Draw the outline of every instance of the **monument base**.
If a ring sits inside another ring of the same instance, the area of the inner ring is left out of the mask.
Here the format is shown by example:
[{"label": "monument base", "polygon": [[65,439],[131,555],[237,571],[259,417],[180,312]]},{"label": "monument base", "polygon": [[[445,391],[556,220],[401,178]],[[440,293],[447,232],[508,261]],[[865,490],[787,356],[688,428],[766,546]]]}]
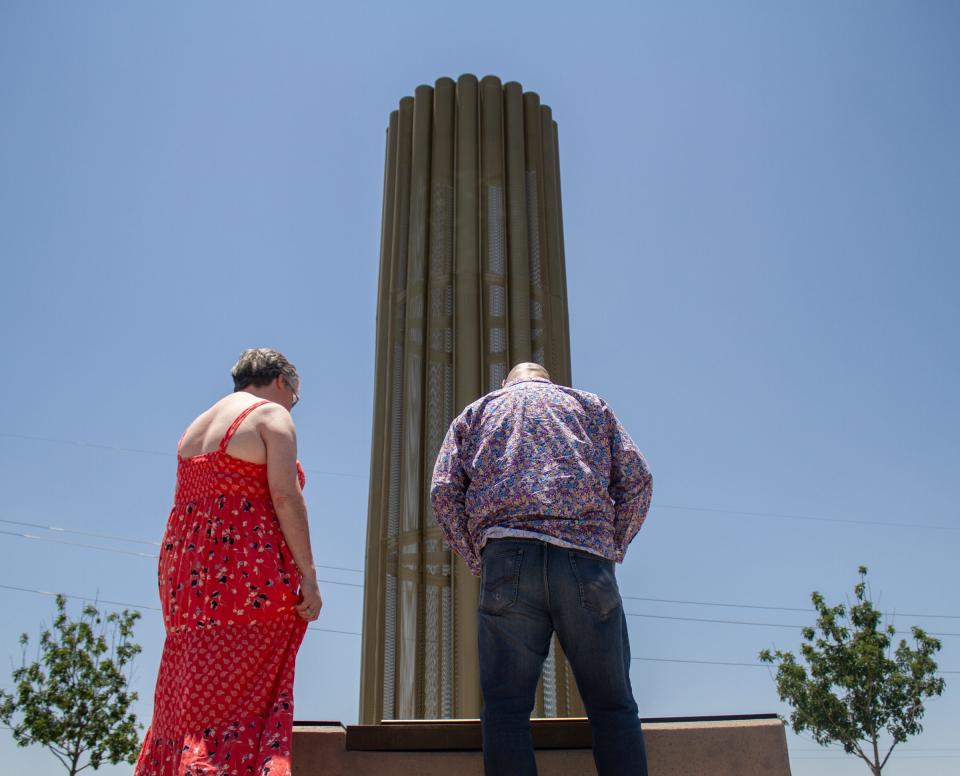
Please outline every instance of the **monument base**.
[{"label": "monument base", "polygon": [[[294,727],[293,748],[293,771],[296,776],[451,776],[483,776],[479,720],[427,720],[423,721],[392,721],[380,725],[344,727],[340,722],[296,722]],[[784,727],[774,714],[714,717],[643,719],[643,727],[650,772],[656,776],[791,776]],[[539,772],[545,776],[595,776],[589,724],[585,719],[536,719],[531,722]]]}]

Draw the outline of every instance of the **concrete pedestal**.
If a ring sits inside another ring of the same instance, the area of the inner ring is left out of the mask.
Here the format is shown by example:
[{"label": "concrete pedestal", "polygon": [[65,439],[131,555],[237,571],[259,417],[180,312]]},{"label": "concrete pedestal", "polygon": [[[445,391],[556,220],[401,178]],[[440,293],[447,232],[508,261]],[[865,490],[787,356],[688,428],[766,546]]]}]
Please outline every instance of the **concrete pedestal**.
[{"label": "concrete pedestal", "polygon": [[[411,723],[401,730],[384,726],[379,750],[369,728],[350,728],[350,740],[364,749],[348,748],[348,729],[336,722],[297,724],[294,729],[293,754],[295,776],[470,776],[483,776],[482,757],[479,747],[479,722],[459,721],[444,729],[438,723],[425,722],[416,730]],[[712,718],[684,721],[671,720],[643,721],[650,776],[790,776],[784,726],[776,717],[745,718]],[[589,744],[589,728],[582,722],[583,730],[566,727],[570,748],[541,748],[563,745],[557,731],[537,731],[538,721],[533,722],[539,772],[543,776],[596,776]]]}]

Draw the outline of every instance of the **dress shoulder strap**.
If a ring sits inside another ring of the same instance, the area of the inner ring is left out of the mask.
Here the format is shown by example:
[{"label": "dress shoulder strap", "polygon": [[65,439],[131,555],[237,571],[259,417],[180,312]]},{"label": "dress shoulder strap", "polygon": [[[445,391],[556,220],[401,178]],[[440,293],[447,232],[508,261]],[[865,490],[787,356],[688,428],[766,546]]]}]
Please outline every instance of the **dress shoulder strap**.
[{"label": "dress shoulder strap", "polygon": [[226,432],[219,446],[219,452],[225,453],[232,437],[243,421],[256,409],[271,402],[267,400],[262,400],[251,405],[238,415]]}]

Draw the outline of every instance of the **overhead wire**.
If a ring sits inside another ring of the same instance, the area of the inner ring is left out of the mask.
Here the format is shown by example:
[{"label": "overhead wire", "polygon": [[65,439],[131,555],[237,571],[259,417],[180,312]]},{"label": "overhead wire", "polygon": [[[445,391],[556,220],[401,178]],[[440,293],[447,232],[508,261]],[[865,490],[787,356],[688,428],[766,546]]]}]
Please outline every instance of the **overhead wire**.
[{"label": "overhead wire", "polygon": [[[745,626],[788,628],[795,629],[809,627],[803,624],[790,624],[719,619],[690,617],[641,613],[624,612],[625,616],[630,617],[667,620]],[[953,637],[960,636],[960,633],[948,632],[929,632],[925,631],[928,635]]]},{"label": "overhead wire", "polygon": [[[806,613],[811,613],[817,610],[810,607],[796,607],[746,604],[723,602],[713,602],[694,600],[659,598],[652,597],[625,595],[620,596],[626,600],[633,600],[649,602],[704,606],[738,608],[777,611],[788,611]],[[882,612],[887,617],[902,616],[944,619],[960,619],[960,615],[935,614],[908,612],[888,612]]]},{"label": "overhead wire", "polygon": [[[928,759],[932,760],[951,759],[960,759],[960,755],[912,755],[904,753],[897,756],[896,760],[915,760]],[[820,757],[808,755],[801,755],[799,756],[791,757],[791,760],[806,760],[811,761],[834,760],[848,760],[856,755],[829,755]]]},{"label": "overhead wire", "polygon": [[[90,549],[151,559],[159,559],[159,554],[146,553],[83,543],[26,533],[9,531],[0,529],[0,535],[6,535],[31,540]],[[314,567],[329,570],[336,570],[348,572],[363,573],[361,569],[314,563]],[[353,587],[363,587],[361,583],[351,583],[326,580],[319,580],[334,584]],[[0,522],[8,523],[13,521],[0,520]]]},{"label": "overhead wire", "polygon": [[155,546],[160,546],[160,542],[127,537],[114,534],[109,534],[71,529],[60,527],[25,521],[0,518],[0,523],[41,529],[53,532],[65,533],[117,541],[128,543],[134,543]]},{"label": "overhead wire", "polygon": [[[163,610],[159,607],[118,601],[96,597],[82,596],[71,594],[60,593],[4,584],[0,584],[0,589],[31,593],[49,597],[60,595],[67,599],[91,602],[98,604],[108,604],[117,606],[130,607],[136,609],[143,609],[158,612]],[[362,636],[361,632],[327,628],[316,626],[308,626],[308,630],[327,632],[348,635]]]},{"label": "overhead wire", "polygon": [[[808,607],[794,607],[662,598],[621,594],[624,600],[690,605],[808,613],[817,611]],[[147,558],[156,559],[158,555],[72,541],[26,533],[0,530],[0,534],[32,540]],[[793,628],[805,626],[796,624],[773,623],[673,616],[639,613],[627,613],[628,616],[643,617],[654,619],[681,620],[727,624]],[[86,532],[24,521],[18,521],[0,518],[0,523],[35,527],[60,533],[67,533],[155,545],[159,543],[108,534]],[[960,615],[904,612],[883,612],[888,617],[913,617],[947,619],[960,619]],[[363,573],[363,569],[322,564],[315,564],[316,568],[354,573]],[[330,584],[360,588],[364,586],[360,583],[350,583],[331,580],[319,580]],[[928,632],[935,636],[960,636],[960,633]]]},{"label": "overhead wire", "polygon": [[[708,513],[787,520],[947,531],[958,531],[960,527],[935,524],[822,517],[818,516],[678,505],[657,503],[654,508],[685,512]],[[160,451],[5,432],[0,432],[2,437],[94,448],[117,452],[172,457],[172,453]],[[809,613],[816,610],[809,608],[685,600],[623,595],[623,599],[647,602]],[[800,628],[804,625],[675,616],[624,612],[629,617],[759,627]],[[117,535],[75,530],[29,522],[0,519],[1,523],[114,541],[159,546],[159,542],[136,539]],[[665,658],[633,656],[632,660],[640,662],[670,663],[738,667],[771,668],[769,664],[697,659]],[[0,534],[90,549],[156,559],[156,555],[0,530]],[[366,475],[322,469],[304,468],[307,472],[324,476],[363,479]],[[885,612],[886,616],[903,616],[948,619],[960,619],[960,615]],[[361,636],[359,632],[308,625],[309,630],[356,636]],[[101,603],[158,611],[159,607],[125,603],[98,598]],[[50,596],[56,593],[0,584],[0,588]],[[315,564],[319,568],[362,574],[364,569]],[[909,759],[953,759],[958,755],[915,755]],[[362,584],[323,580],[317,580],[326,584],[362,588]],[[845,759],[840,758],[801,756],[795,759]],[[960,636],[960,633],[931,633],[935,636]],[[83,596],[65,595],[69,599],[92,600]],[[960,671],[941,670],[940,674],[956,674]]]},{"label": "overhead wire", "polygon": [[31,534],[8,531],[0,529],[0,535],[5,535],[32,540],[97,550],[151,559],[155,559],[159,557],[158,555],[114,548],[105,547],[97,545],[93,545],[48,537],[44,537]]},{"label": "overhead wire", "polygon": [[[960,752],[960,747],[911,747],[898,753],[902,755],[924,752]],[[803,752],[808,753],[812,752],[831,753],[842,753],[842,749],[835,747],[822,747],[820,748],[793,748],[789,751],[796,752]]]},{"label": "overhead wire", "polygon": [[[654,508],[690,512],[697,512],[780,519],[935,530],[960,530],[960,526],[949,526],[934,524],[833,518],[805,515],[689,506],[657,503]],[[95,448],[118,452],[167,456],[173,456],[168,452],[22,434],[10,432],[0,432],[3,437]],[[685,600],[623,595],[623,599],[649,602],[780,611],[811,612],[815,610],[809,608]],[[805,625],[688,617],[624,612],[628,617],[760,627],[801,628]],[[159,542],[154,542],[115,535],[69,529],[24,521],[0,519],[0,523],[15,525],[108,540],[159,546]],[[82,548],[156,559],[157,555],[14,532],[0,530],[0,534]],[[648,658],[634,657],[639,661],[666,662],[753,667],[768,667],[763,664],[668,658]],[[885,612],[886,616],[904,616],[949,619],[960,619],[960,615]],[[305,469],[312,473],[361,479],[366,475],[327,470]],[[318,568],[357,573],[362,573],[363,569],[317,564]],[[362,589],[363,584],[341,582],[333,580],[318,580],[322,583]],[[357,632],[314,628],[313,629],[360,636]],[[960,633],[946,633],[928,632],[934,636],[960,636]],[[39,591],[0,585],[0,588],[16,589],[50,595]],[[941,673],[960,673],[955,671],[941,671]]]},{"label": "overhead wire", "polygon": [[[138,448],[134,448],[96,443],[80,440],[73,440],[39,436],[0,431],[0,437],[10,438],[99,449],[116,452],[141,454],[173,458],[176,454],[172,452]],[[305,467],[303,471],[326,476],[335,476],[349,478],[363,479],[367,475],[330,470],[310,468]]]},{"label": "overhead wire", "polygon": [[824,522],[860,525],[871,525],[889,527],[955,531],[960,531],[960,525],[954,526],[925,523],[910,523],[893,521],[861,520],[849,518],[832,518],[817,516],[779,513],[775,512],[762,512],[705,507],[687,506],[664,504],[657,502],[655,508],[681,511],[714,513],[743,516],[758,517],[766,517],[779,519]]},{"label": "overhead wire", "polygon": [[686,663],[691,664],[713,665],[742,667],[771,668],[768,664],[725,661],[694,659],[666,658],[642,657],[631,657],[631,660],[641,661],[656,662]]},{"label": "overhead wire", "polygon": [[[711,507],[681,505],[656,502],[652,508],[692,512],[700,512],[753,517],[767,517],[777,519],[809,521],[858,525],[871,525],[901,528],[931,530],[960,531],[960,525],[949,525],[892,521],[867,520],[847,518],[838,518],[766,511],[739,510]],[[173,453],[147,449],[126,447],[76,440],[41,436],[2,431],[0,437],[28,440],[56,444],[72,445],[119,452],[173,457]],[[350,472],[306,468],[305,471],[328,476],[335,476],[358,479],[365,479],[367,475]]]},{"label": "overhead wire", "polygon": [[[61,595],[68,599],[87,601],[154,611],[161,611],[159,607],[131,603],[72,594],[63,594],[19,586],[0,584],[0,589],[31,593],[49,597]],[[738,667],[771,668],[771,666],[763,663],[752,663],[701,659],[667,658],[640,656],[633,656],[630,660],[646,662],[657,662]],[[361,632],[327,628],[316,626],[308,626],[308,630],[336,633],[346,635],[361,636]],[[960,671],[940,670],[940,674],[958,674]]]}]

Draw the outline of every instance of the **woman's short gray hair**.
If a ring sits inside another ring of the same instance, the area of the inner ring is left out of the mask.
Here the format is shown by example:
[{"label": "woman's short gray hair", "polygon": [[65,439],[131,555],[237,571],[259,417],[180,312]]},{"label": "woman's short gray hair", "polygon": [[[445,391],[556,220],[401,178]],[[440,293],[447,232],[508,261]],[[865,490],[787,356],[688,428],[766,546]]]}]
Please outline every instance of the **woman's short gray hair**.
[{"label": "woman's short gray hair", "polygon": [[261,387],[269,384],[281,375],[293,389],[298,385],[299,379],[296,367],[282,354],[277,351],[267,348],[252,348],[244,351],[241,355],[231,371],[234,383],[234,391],[239,391],[251,386]]}]

